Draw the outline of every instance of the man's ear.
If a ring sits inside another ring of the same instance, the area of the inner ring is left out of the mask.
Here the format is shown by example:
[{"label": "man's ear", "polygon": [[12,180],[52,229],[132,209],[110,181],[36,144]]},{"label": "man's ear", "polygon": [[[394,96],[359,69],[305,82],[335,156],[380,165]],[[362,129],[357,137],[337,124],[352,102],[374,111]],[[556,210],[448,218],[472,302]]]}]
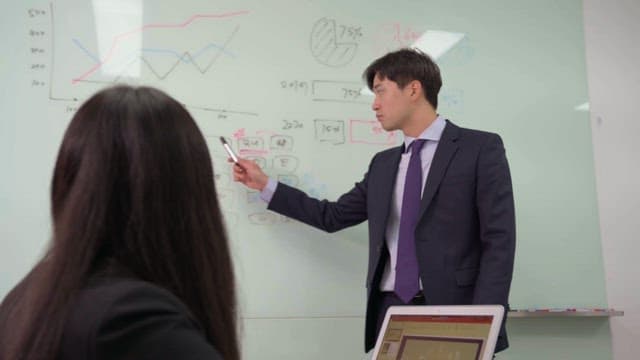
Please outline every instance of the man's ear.
[{"label": "man's ear", "polygon": [[409,83],[411,94],[412,97],[416,95],[421,96],[422,90],[422,86],[419,80],[414,80]]}]

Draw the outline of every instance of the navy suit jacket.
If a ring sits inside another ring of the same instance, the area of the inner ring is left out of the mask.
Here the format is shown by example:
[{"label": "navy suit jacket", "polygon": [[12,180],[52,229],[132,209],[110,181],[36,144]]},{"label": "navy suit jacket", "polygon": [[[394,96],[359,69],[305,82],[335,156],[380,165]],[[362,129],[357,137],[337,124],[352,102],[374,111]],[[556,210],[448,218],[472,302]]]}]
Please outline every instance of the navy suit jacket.
[{"label": "navy suit jacket", "polygon": [[[515,249],[515,215],[511,178],[502,140],[497,134],[462,128],[448,121],[434,155],[423,193],[419,218],[415,231],[419,272],[427,305],[488,304],[501,304],[508,310],[508,296],[512,277]],[[268,208],[330,233],[368,220],[369,240],[369,254],[367,280],[367,304],[365,334],[365,351],[371,350],[376,340],[376,302],[380,294],[378,290],[382,271],[388,258],[385,234],[399,162],[404,145],[377,153],[373,158],[363,179],[335,202],[315,199],[296,189],[280,182]],[[495,351],[500,351],[508,347],[504,321]]]}]

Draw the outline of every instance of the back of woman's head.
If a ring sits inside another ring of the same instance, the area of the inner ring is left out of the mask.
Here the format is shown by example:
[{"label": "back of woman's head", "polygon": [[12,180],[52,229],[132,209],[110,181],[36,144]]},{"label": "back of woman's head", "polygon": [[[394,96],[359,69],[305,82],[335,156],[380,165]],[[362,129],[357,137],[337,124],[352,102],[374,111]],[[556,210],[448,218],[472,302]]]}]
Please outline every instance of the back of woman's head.
[{"label": "back of woman's head", "polygon": [[[183,301],[203,326],[207,337],[226,359],[239,358],[236,330],[235,288],[229,249],[215,190],[212,165],[205,140],[191,116],[182,105],[161,91],[146,87],[117,86],[99,92],[84,103],[73,118],[64,137],[55,167],[51,190],[53,229],[53,240],[49,251],[28,277],[33,298],[25,331],[14,344],[28,353],[34,348],[55,350],[61,335],[61,325],[56,332],[38,329],[38,322],[55,320],[58,325],[63,319],[70,294],[82,287],[90,275],[107,260],[114,260],[142,279],[166,288]],[[47,303],[36,300],[49,297]]]}]

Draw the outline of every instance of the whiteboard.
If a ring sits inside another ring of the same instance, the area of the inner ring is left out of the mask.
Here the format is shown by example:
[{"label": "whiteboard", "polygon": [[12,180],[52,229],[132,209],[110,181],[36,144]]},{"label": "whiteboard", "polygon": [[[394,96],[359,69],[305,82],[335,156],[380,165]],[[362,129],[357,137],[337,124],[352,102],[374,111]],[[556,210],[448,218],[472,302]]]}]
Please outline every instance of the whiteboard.
[{"label": "whiteboard", "polygon": [[[373,154],[402,142],[402,134],[384,132],[376,122],[361,74],[370,62],[392,49],[419,44],[435,55],[445,83],[439,97],[439,113],[459,125],[499,133],[504,140],[513,177],[517,220],[517,255],[511,295],[512,307],[606,306],[588,108],[581,1],[392,1],[223,1],[62,0],[5,3],[1,24],[4,54],[0,59],[0,78],[4,86],[0,101],[0,238],[0,294],[6,294],[42,254],[50,233],[48,187],[57,150],[66,126],[81,102],[98,90],[118,82],[149,85],[163,89],[188,107],[208,141],[221,202],[230,235],[238,280],[243,332],[243,351],[246,358],[323,358],[320,349],[333,348],[337,358],[359,358],[363,345],[367,241],[366,224],[329,235],[266,210],[258,195],[233,182],[218,136],[224,136],[242,156],[256,159],[270,176],[320,198],[335,199],[361,179]],[[272,345],[290,338],[285,347]]]}]

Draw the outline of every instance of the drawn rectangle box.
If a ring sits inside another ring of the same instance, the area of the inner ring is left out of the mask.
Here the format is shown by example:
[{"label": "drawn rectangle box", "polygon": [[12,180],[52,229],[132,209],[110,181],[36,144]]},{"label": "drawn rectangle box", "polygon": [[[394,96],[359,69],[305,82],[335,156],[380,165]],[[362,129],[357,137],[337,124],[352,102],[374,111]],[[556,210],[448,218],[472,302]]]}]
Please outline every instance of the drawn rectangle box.
[{"label": "drawn rectangle box", "polygon": [[384,130],[378,121],[366,120],[349,120],[349,127],[350,129],[349,134],[351,143],[375,144],[380,145],[395,145],[397,142],[397,132],[388,132]]},{"label": "drawn rectangle box", "polygon": [[292,136],[282,135],[272,135],[270,141],[270,149],[273,150],[277,150],[290,151],[292,150],[294,141]]},{"label": "drawn rectangle box", "polygon": [[264,139],[260,137],[243,137],[238,140],[238,151],[239,155],[247,158],[256,157],[260,157],[267,154],[269,150],[265,149]]},{"label": "drawn rectangle box", "polygon": [[259,137],[245,137],[238,139],[238,152],[253,151],[259,151],[264,150],[264,140]]},{"label": "drawn rectangle box", "polygon": [[358,82],[346,82],[322,80],[314,80],[312,83],[312,89],[313,101],[350,103],[365,104],[369,104],[370,101],[367,98],[363,97],[361,92],[363,88],[362,84]]},{"label": "drawn rectangle box", "polygon": [[334,144],[343,144],[345,141],[345,136],[344,121],[340,120],[334,120],[314,119],[315,133],[315,137],[317,141],[324,142],[328,142]]},{"label": "drawn rectangle box", "polygon": [[298,158],[294,156],[286,155],[280,155],[274,157],[272,161],[272,167],[275,171],[279,172],[290,173],[294,172],[297,168],[298,164]]}]

